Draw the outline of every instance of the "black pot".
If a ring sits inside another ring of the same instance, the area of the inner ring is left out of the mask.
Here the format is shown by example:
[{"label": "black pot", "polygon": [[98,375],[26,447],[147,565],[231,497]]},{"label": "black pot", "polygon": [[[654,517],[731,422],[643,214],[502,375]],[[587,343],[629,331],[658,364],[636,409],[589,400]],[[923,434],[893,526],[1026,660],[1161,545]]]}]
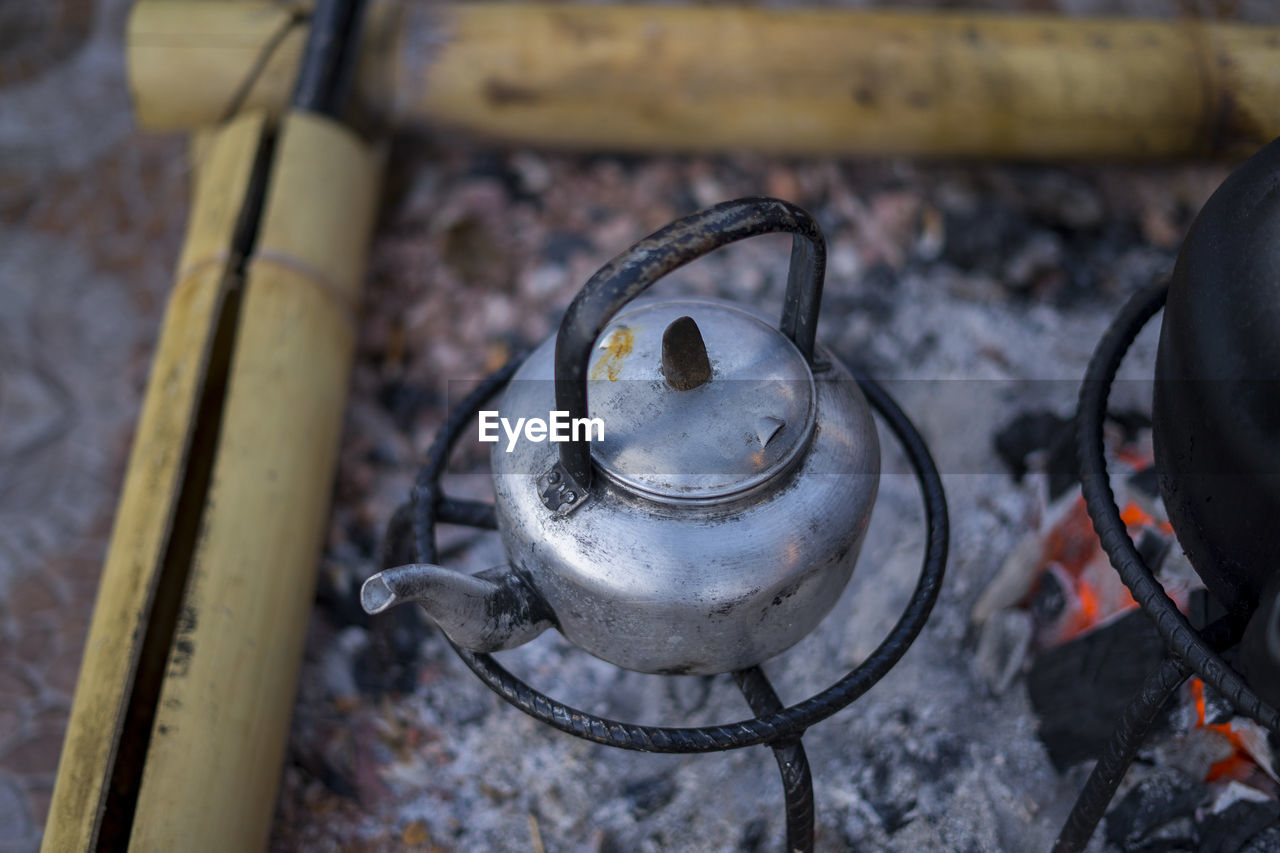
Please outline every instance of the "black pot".
[{"label": "black pot", "polygon": [[1207,586],[1231,612],[1244,616],[1256,609],[1272,579],[1280,576],[1280,140],[1270,143],[1235,171],[1210,198],[1189,230],[1173,274],[1159,346],[1153,409],[1155,454],[1161,492],[1177,538]]}]

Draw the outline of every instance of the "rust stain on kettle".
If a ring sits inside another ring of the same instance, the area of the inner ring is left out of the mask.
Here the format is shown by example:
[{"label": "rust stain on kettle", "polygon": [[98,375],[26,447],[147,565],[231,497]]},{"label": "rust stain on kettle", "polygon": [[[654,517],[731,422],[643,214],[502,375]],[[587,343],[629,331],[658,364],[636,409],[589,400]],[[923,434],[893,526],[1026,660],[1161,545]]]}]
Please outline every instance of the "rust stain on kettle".
[{"label": "rust stain on kettle", "polygon": [[605,351],[592,367],[589,377],[593,382],[607,377],[610,381],[617,381],[621,373],[623,362],[634,350],[635,333],[631,328],[624,326],[617,326],[599,346]]}]

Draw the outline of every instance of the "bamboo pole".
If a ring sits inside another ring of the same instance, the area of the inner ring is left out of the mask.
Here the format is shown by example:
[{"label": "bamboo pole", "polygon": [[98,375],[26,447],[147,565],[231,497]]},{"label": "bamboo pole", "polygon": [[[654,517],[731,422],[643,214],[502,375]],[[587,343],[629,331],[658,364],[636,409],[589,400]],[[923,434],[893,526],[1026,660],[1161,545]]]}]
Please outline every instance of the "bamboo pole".
[{"label": "bamboo pole", "polygon": [[139,2],[130,13],[126,59],[135,111],[142,125],[151,129],[187,129],[215,124],[240,110],[266,110],[277,112],[288,100],[305,39],[304,9],[265,3]]},{"label": "bamboo pole", "polygon": [[[238,0],[143,0],[134,5],[128,21],[126,64],[138,124],[150,130],[185,130],[215,124],[241,111],[264,110],[278,119],[288,104],[305,44],[309,3],[299,0],[282,3]],[[365,58],[358,71],[358,85],[368,109],[386,115],[395,109],[391,104],[394,40],[400,32],[400,4],[391,0],[373,0],[364,18],[360,55]]]},{"label": "bamboo pole", "polygon": [[185,241],[143,403],[94,610],[58,770],[43,845],[45,851],[89,850],[98,844],[115,769],[139,677],[164,662],[165,643],[154,661],[144,660],[144,646],[165,575],[179,562],[184,540],[193,534],[201,496],[190,494],[190,473],[207,449],[194,446],[199,411],[211,390],[207,387],[224,304],[234,284],[234,236],[264,131],[263,116],[248,114],[203,140]]},{"label": "bamboo pole", "polygon": [[[950,13],[741,9],[732,7],[574,6],[525,2],[409,3],[403,20],[384,13],[361,68],[360,99],[389,123],[445,126],[500,140],[549,146],[639,151],[749,149],[798,154],[893,154],[1027,158],[1167,157],[1248,154],[1280,133],[1280,28],[1212,23]],[[172,2],[143,0],[136,7],[129,34],[130,71],[143,125],[172,127],[216,117],[204,105],[226,103],[228,81],[237,80],[246,58],[207,39],[200,28],[209,24],[162,11]],[[198,81],[182,73],[196,44],[203,44],[200,68],[223,69]],[[247,16],[246,4],[211,1],[202,14]]]},{"label": "bamboo pole", "polygon": [[290,113],[283,122],[257,246],[249,266],[208,503],[164,682],[134,818],[131,851],[220,851],[262,849],[266,844],[277,791],[327,515],[355,339],[355,321],[378,181],[378,158],[349,131],[327,119]]}]

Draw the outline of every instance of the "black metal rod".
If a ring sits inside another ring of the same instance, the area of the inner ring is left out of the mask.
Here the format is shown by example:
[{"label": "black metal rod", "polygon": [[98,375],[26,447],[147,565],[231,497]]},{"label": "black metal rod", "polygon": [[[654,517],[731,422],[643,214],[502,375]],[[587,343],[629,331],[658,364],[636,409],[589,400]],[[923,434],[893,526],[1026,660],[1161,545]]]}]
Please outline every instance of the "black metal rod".
[{"label": "black metal rod", "polygon": [[1151,619],[1170,653],[1184,661],[1191,671],[1220,693],[1237,711],[1276,733],[1280,733],[1280,712],[1257,695],[1240,674],[1233,669],[1198,635],[1164,590],[1142,558],[1124,524],[1110,484],[1104,453],[1103,424],[1111,386],[1123,357],[1141,329],[1163,305],[1168,291],[1167,283],[1157,282],[1132,297],[1105,333],[1090,362],[1080,392],[1076,429],[1082,490],[1095,531],[1112,564],[1137,602]]},{"label": "black metal rod", "polygon": [[348,94],[358,51],[364,0],[318,0],[310,17],[310,26],[298,76],[291,102],[293,108],[332,118],[338,118]]},{"label": "black metal rod", "polygon": [[[1103,753],[1081,791],[1053,849],[1053,853],[1074,853],[1084,849],[1161,709],[1190,673],[1189,667],[1172,654],[1147,676],[1138,693],[1126,708]],[[1224,650],[1238,643],[1244,626],[1230,614],[1204,628],[1203,639],[1213,650]]]},{"label": "black metal rod", "polygon": [[[800,735],[771,745],[782,780],[785,804],[787,843],[787,853],[812,853],[815,841],[815,810],[811,773]],[[774,713],[784,709],[783,703],[758,665],[733,673],[734,679],[751,709],[758,716]]]},{"label": "black metal rod", "polygon": [[1187,677],[1189,670],[1182,662],[1173,658],[1165,658],[1145,679],[1138,693],[1126,708],[1103,753],[1095,765],[1052,849],[1052,853],[1079,853],[1087,845],[1123,778],[1164,705]]},{"label": "black metal rod", "polygon": [[[673,222],[618,255],[588,280],[566,310],[557,337],[555,355],[555,394],[557,410],[567,411],[570,418],[587,418],[587,375],[593,346],[617,311],[665,275],[716,249],[744,239],[770,233],[790,233],[794,235],[781,327],[808,362],[812,362],[826,263],[826,243],[815,220],[801,208],[786,202],[768,198],[745,198],[720,204]],[[559,444],[561,466],[578,487],[590,489],[592,477],[589,443],[585,438]]]},{"label": "black metal rod", "polygon": [[[427,453],[425,463],[419,471],[411,496],[415,553],[419,562],[432,563],[437,561],[434,525],[442,520],[440,511],[442,502],[453,499],[445,498],[440,483],[452,447],[480,408],[503,388],[522,362],[522,356],[513,360],[483,380],[453,409],[440,429]],[[487,523],[474,526],[492,529]],[[455,518],[454,523],[468,523]]]},{"label": "black metal rod", "polygon": [[496,510],[493,505],[481,502],[445,497],[441,497],[437,505],[436,520],[441,523],[458,525],[490,530],[497,530]]}]

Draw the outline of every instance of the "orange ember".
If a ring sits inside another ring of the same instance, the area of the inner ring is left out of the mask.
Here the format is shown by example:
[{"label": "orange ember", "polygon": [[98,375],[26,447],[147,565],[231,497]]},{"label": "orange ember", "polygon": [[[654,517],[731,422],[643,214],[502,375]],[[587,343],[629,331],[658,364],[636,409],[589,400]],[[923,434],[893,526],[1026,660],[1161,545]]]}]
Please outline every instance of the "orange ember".
[{"label": "orange ember", "polygon": [[[1041,572],[1054,571],[1060,581],[1069,586],[1074,600],[1071,610],[1058,630],[1053,643],[1061,643],[1089,630],[1106,619],[1138,606],[1131,594],[1111,569],[1094,533],[1084,500],[1080,496],[1066,514],[1048,533],[1044,541],[1041,563]],[[1132,501],[1123,509],[1122,518],[1132,534],[1146,526],[1166,528]]]},{"label": "orange ember", "polygon": [[1122,521],[1131,529],[1146,526],[1154,527],[1169,535],[1173,535],[1172,525],[1168,522],[1159,522],[1134,502],[1130,501],[1121,512]]},{"label": "orange ember", "polygon": [[1212,765],[1205,777],[1204,782],[1211,782],[1221,779],[1233,779],[1242,780],[1252,772],[1255,765],[1240,735],[1234,731],[1230,723],[1206,724],[1206,707],[1203,681],[1198,678],[1191,678],[1190,686],[1197,713],[1197,727],[1208,728],[1224,736],[1234,747],[1233,755]]},{"label": "orange ember", "polygon": [[1044,544],[1043,553],[1043,563],[1058,562],[1073,575],[1078,575],[1085,565],[1097,552],[1099,548],[1083,497],[1080,497],[1063,519],[1050,530]]},{"label": "orange ember", "polygon": [[1150,466],[1153,462],[1153,457],[1149,452],[1130,445],[1123,445],[1116,452],[1117,459],[1135,471],[1140,471]]}]

